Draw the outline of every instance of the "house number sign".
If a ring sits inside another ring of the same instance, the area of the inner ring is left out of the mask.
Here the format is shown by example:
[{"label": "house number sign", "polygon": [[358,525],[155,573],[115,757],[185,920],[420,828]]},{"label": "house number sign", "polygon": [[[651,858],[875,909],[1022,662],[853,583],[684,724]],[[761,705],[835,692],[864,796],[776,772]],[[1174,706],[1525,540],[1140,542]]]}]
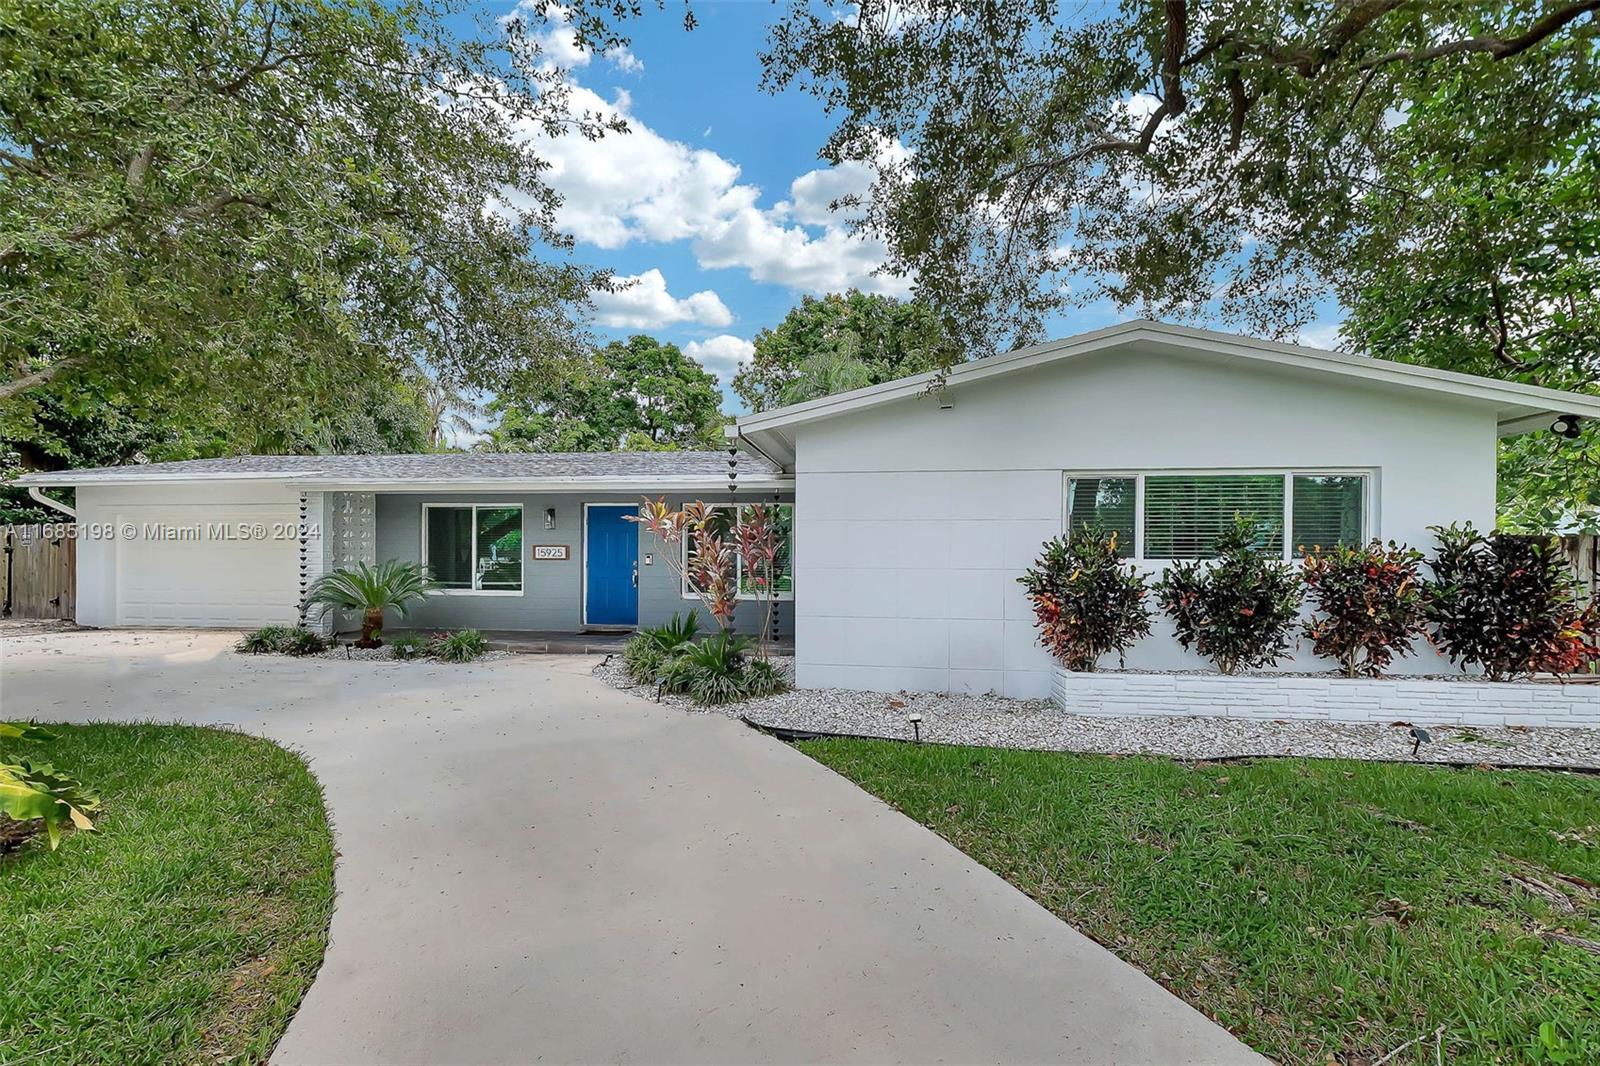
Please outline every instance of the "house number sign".
[{"label": "house number sign", "polygon": [[534,545],[532,558],[536,561],[545,560],[569,560],[569,545]]}]

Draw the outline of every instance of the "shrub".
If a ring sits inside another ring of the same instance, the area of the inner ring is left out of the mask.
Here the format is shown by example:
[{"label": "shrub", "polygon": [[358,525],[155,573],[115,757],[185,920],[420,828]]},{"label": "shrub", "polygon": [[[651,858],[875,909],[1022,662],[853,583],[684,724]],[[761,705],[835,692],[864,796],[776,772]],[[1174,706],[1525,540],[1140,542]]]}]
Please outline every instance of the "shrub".
[{"label": "shrub", "polygon": [[621,650],[624,671],[630,679],[639,684],[655,683],[670,653],[646,633],[641,632],[629,639]]},{"label": "shrub", "polygon": [[1034,610],[1040,643],[1071,671],[1094,671],[1102,655],[1113,650],[1122,658],[1130,645],[1150,632],[1150,611],[1146,601],[1146,582],[1133,565],[1122,566],[1116,552],[1116,536],[1090,526],[1045,542],[1039,559],[1018,581],[1025,586]]},{"label": "shrub", "polygon": [[256,654],[281,652],[290,632],[290,626],[270,625],[256,629],[245,636],[236,646],[237,650]]},{"label": "shrub", "polygon": [[429,645],[429,651],[440,660],[453,663],[466,663],[481,657],[488,649],[488,641],[479,630],[468,628],[449,633],[440,633],[435,635]]},{"label": "shrub", "polygon": [[331,640],[301,626],[288,626],[273,625],[260,628],[246,635],[235,647],[241,652],[258,653],[266,652],[299,656],[319,653],[331,646]]},{"label": "shrub", "polygon": [[1570,571],[1558,546],[1549,538],[1495,533],[1482,535],[1470,524],[1433,527],[1440,546],[1430,564],[1435,578],[1426,609],[1436,644],[1443,654],[1464,667],[1480,667],[1489,680],[1504,680],[1543,671],[1563,673],[1584,668],[1596,658],[1593,615],[1578,606],[1570,581]]},{"label": "shrub", "polygon": [[1346,676],[1380,676],[1396,655],[1411,655],[1413,640],[1425,631],[1425,585],[1418,570],[1423,554],[1392,542],[1386,545],[1376,541],[1364,546],[1338,545],[1325,550],[1319,547],[1303,559],[1302,575],[1308,594],[1318,614],[1304,625],[1317,655],[1338,660]]},{"label": "shrub", "polygon": [[696,643],[685,645],[666,659],[659,672],[660,680],[667,691],[687,695],[699,705],[714,706],[777,693],[788,689],[787,679],[771,661],[747,658],[753,643],[752,639],[723,630]]},{"label": "shrub", "polygon": [[[94,830],[89,815],[99,809],[100,801],[73,777],[51,765],[0,752],[0,849],[16,848],[42,829],[47,833],[51,850],[59,847],[61,826],[69,822],[81,830]],[[0,721],[0,740],[37,742],[54,739],[55,733],[29,723]]]},{"label": "shrub", "polygon": [[646,636],[664,650],[669,652],[684,644],[691,642],[697,635],[699,627],[699,617],[692,612],[681,616],[675,612],[669,622],[663,625],[644,630],[641,635]]},{"label": "shrub", "polygon": [[294,656],[303,656],[321,653],[329,648],[332,642],[327,638],[303,627],[294,627],[287,629],[278,649],[282,653]]},{"label": "shrub", "polygon": [[428,638],[418,633],[403,633],[387,641],[393,657],[400,660],[412,660],[420,658],[428,654],[429,646]]},{"label": "shrub", "polygon": [[1162,608],[1173,618],[1179,643],[1211,659],[1223,674],[1274,665],[1288,652],[1303,592],[1293,569],[1276,555],[1259,550],[1259,524],[1250,519],[1237,516],[1231,528],[1215,540],[1216,558],[1206,564],[1193,561],[1174,563],[1156,589]]},{"label": "shrub", "polygon": [[424,598],[437,587],[418,564],[391,559],[373,566],[362,561],[349,568],[337,569],[317,580],[308,591],[306,602],[362,612],[362,628],[357,647],[369,648],[381,646],[380,634],[385,609],[393,609],[403,617],[411,604]]}]

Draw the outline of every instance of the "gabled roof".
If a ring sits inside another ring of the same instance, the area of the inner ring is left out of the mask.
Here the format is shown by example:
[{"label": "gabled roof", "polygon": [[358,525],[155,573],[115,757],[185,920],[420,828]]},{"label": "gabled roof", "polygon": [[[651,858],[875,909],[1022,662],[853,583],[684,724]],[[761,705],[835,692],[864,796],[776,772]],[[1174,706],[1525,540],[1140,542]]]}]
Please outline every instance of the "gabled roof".
[{"label": "gabled roof", "polygon": [[[248,480],[284,480],[309,488],[366,486],[404,491],[407,487],[517,488],[521,487],[710,488],[727,484],[729,454],[723,451],[628,451],[589,453],[465,453],[311,456],[247,456],[33,473],[16,479],[16,484],[42,486]],[[746,450],[739,455],[738,483],[763,488],[789,480],[772,464]]]},{"label": "gabled roof", "polygon": [[[1145,320],[1138,320],[958,365],[946,372],[945,387],[953,390],[1001,375],[1125,347],[1226,361],[1241,361],[1281,366],[1449,396],[1494,407],[1503,437],[1546,426],[1557,413],[1600,419],[1600,396],[1573,393],[1361,356]],[[867,410],[888,403],[925,394],[939,375],[929,372],[747,416],[728,427],[728,434],[787,469],[793,465],[795,428],[806,423]]]}]

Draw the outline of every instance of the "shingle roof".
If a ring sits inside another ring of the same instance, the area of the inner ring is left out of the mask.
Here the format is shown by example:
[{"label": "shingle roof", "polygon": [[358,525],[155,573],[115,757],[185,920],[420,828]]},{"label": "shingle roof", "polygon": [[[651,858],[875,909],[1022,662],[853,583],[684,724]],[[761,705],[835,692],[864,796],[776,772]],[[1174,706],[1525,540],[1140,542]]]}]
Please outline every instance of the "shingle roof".
[{"label": "shingle roof", "polygon": [[[35,473],[16,479],[17,484],[65,484],[82,481],[118,481],[207,479],[283,477],[315,482],[459,481],[463,482],[594,479],[645,481],[652,479],[722,479],[728,474],[728,454],[723,451],[631,451],[575,453],[467,453],[315,456],[246,456]],[[739,454],[739,476],[772,476],[781,473],[771,463],[748,451]]]}]

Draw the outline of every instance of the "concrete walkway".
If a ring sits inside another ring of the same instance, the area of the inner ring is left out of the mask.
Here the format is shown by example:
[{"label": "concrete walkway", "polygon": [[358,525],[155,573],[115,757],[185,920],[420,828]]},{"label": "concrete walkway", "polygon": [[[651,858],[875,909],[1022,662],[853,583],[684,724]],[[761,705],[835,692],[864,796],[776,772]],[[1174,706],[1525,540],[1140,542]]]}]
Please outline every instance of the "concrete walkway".
[{"label": "concrete walkway", "polygon": [[932,834],[791,748],[717,715],[690,714],[621,695],[588,677],[592,659],[535,655],[464,667],[235,656],[228,634],[83,632],[0,638],[0,702],[5,716],[48,720],[151,719],[233,724],[305,751],[326,792],[337,832],[339,897],[325,964],[272,1060],[277,1063],[722,1062],[916,1062],[1229,1063],[1259,1061],[1221,1029]]}]

